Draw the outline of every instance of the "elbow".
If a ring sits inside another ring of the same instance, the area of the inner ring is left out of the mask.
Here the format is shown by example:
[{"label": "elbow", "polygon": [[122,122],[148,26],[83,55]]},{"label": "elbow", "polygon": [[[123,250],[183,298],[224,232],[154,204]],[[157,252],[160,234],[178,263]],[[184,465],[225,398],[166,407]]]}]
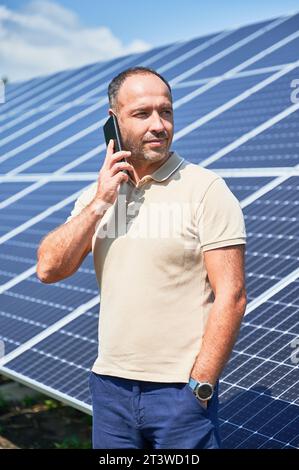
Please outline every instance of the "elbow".
[{"label": "elbow", "polygon": [[44,239],[40,244],[37,250],[36,255],[37,258],[36,273],[37,278],[43,283],[48,284],[52,283],[56,281],[57,280],[53,278],[53,270],[50,266],[54,263],[50,255],[49,257],[49,250],[46,248],[44,248]]},{"label": "elbow", "polygon": [[245,313],[247,305],[247,296],[246,291],[244,286],[239,289],[234,289],[229,292],[226,290],[221,291],[223,292],[219,292],[215,299],[219,305],[223,308],[227,309],[230,311],[234,311],[241,319]]},{"label": "elbow", "polygon": [[36,267],[36,273],[37,277],[42,283],[49,284],[55,283],[60,281],[73,274],[73,272],[60,269],[53,265],[45,263],[45,262],[40,259]]},{"label": "elbow", "polygon": [[244,288],[242,288],[236,297],[235,301],[236,303],[236,308],[240,315],[241,316],[243,316],[245,313],[247,305],[247,296],[246,289]]},{"label": "elbow", "polygon": [[39,264],[37,265],[36,274],[38,279],[43,283],[48,284],[52,283],[56,281],[56,278],[55,280],[49,271],[48,271]]},{"label": "elbow", "polygon": [[37,257],[36,274],[37,278],[43,283],[50,283],[50,280],[49,273],[46,269],[45,267],[45,263],[43,262],[43,258],[41,252],[41,246],[39,246],[37,253]]},{"label": "elbow", "polygon": [[39,280],[43,283],[48,284],[52,283],[57,282],[57,275],[55,278],[55,274],[48,263],[46,263],[46,261],[39,251],[37,256],[38,260],[36,268],[36,275]]}]

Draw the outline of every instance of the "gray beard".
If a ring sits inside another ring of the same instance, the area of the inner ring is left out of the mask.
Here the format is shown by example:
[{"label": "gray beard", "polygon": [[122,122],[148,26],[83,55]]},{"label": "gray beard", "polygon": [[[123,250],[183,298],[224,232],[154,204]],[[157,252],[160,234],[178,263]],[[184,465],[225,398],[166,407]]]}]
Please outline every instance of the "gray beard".
[{"label": "gray beard", "polygon": [[139,167],[138,166],[142,165],[143,162],[158,162],[164,159],[169,153],[168,147],[165,151],[164,151],[160,153],[158,152],[144,152],[141,148],[136,146],[132,143],[130,142],[126,142],[125,149],[131,151],[131,155],[128,162],[132,162],[135,166]]},{"label": "gray beard", "polygon": [[139,154],[135,158],[139,161],[145,160],[143,161],[158,161],[164,158],[168,152],[169,151],[165,151],[162,153],[149,153],[143,152]]}]

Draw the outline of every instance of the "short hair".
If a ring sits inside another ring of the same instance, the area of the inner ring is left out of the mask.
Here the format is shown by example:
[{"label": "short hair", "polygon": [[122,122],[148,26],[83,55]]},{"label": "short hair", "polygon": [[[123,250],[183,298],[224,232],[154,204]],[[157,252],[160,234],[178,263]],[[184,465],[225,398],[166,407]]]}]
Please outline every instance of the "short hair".
[{"label": "short hair", "polygon": [[166,85],[170,93],[171,98],[172,100],[172,93],[171,88],[167,80],[156,71],[147,67],[137,66],[126,69],[113,78],[108,87],[108,93],[109,103],[111,108],[116,108],[117,97],[120,89],[125,80],[129,77],[138,74],[142,75],[151,74],[155,75],[163,81]]}]

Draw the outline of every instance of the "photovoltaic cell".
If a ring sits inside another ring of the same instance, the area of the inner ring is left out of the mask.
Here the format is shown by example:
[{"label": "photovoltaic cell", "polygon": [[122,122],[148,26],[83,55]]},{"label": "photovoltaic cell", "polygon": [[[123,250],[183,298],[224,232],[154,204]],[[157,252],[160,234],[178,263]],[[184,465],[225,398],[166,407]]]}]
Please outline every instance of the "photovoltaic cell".
[{"label": "photovoltaic cell", "polygon": [[[274,445],[279,448],[283,448],[288,444],[292,447],[297,447],[299,443],[299,429],[297,425],[299,417],[298,398],[299,385],[298,368],[298,358],[295,349],[297,336],[296,331],[299,324],[299,305],[298,301],[299,281],[297,280],[282,289],[246,316],[241,329],[232,357],[223,374],[223,392],[221,396],[221,409],[220,414],[226,447],[236,447],[234,439],[241,437],[237,430],[239,425],[251,431],[249,438],[238,444],[243,448],[256,448],[268,446]],[[227,421],[234,425],[237,429],[225,427]]]},{"label": "photovoltaic cell", "polygon": [[247,267],[247,287],[249,300],[254,299],[293,271],[298,268],[298,231],[299,227],[298,214],[298,178],[293,176],[243,209],[244,214],[248,240],[246,249],[247,253],[246,263]]},{"label": "photovoltaic cell", "polygon": [[[298,31],[299,25],[299,15],[296,15],[274,28],[264,32],[263,34],[249,42],[213,64],[214,65],[208,67],[203,70],[188,77],[188,80],[196,80],[196,79],[209,77],[225,73],[228,70],[251,58],[281,41],[292,33]],[[277,63],[272,63],[272,65],[277,65]]]},{"label": "photovoltaic cell", "polygon": [[[78,400],[82,401],[82,404],[90,405],[90,399],[88,387],[88,376],[93,361],[97,354],[97,335],[98,307],[95,307],[47,338],[41,341],[37,346],[26,352],[11,362],[8,367],[28,377],[32,380],[36,380],[54,389],[73,397]],[[47,367],[51,368],[51,374],[45,373]]]},{"label": "photovoltaic cell", "polygon": [[251,195],[274,179],[271,177],[234,177],[224,177],[225,182],[236,197],[240,201],[244,200],[247,197]]},{"label": "photovoltaic cell", "polygon": [[[183,152],[187,153],[187,158],[194,162],[200,162],[214,155],[245,135],[275,116],[285,110],[292,105],[290,98],[290,83],[298,74],[298,67],[296,69],[288,73],[257,92],[252,94],[239,103],[237,103],[207,122],[204,122],[189,133],[175,142],[177,150]],[[283,158],[273,160],[270,156],[278,151],[272,150],[266,154],[261,153],[261,164],[255,156],[252,160],[246,155],[246,160],[243,164],[239,159],[236,164],[226,164],[225,168],[248,168],[295,165],[298,162],[297,157],[298,152],[296,148],[292,151],[292,146],[296,147],[296,142],[285,145],[287,154],[285,164]],[[209,165],[209,168],[222,168],[221,163],[222,157]],[[259,77],[259,82],[269,77],[268,73],[264,78],[262,73]],[[288,148],[290,147],[291,158],[288,158]],[[233,157],[228,156],[226,162],[233,160]],[[278,139],[276,139],[278,149],[280,145]],[[187,106],[192,106],[191,101]],[[238,152],[239,148],[235,151]]]}]

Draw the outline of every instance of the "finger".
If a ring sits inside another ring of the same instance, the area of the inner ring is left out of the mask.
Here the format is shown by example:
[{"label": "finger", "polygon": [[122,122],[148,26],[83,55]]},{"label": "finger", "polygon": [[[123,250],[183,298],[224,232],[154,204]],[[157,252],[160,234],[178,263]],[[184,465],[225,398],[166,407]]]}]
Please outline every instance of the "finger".
[{"label": "finger", "polygon": [[133,166],[126,162],[120,162],[114,164],[110,171],[112,176],[113,176],[119,172],[123,170],[127,170],[131,172],[133,175]]},{"label": "finger", "polygon": [[110,139],[107,148],[106,155],[104,163],[105,167],[106,166],[114,152],[114,140],[112,139]]},{"label": "finger", "polygon": [[128,182],[129,178],[129,176],[125,173],[121,171],[115,176],[115,177],[117,181],[119,184],[123,182]]},{"label": "finger", "polygon": [[111,156],[108,163],[108,167],[111,169],[115,163],[123,159],[129,158],[131,156],[131,152],[129,151],[118,151]]}]

